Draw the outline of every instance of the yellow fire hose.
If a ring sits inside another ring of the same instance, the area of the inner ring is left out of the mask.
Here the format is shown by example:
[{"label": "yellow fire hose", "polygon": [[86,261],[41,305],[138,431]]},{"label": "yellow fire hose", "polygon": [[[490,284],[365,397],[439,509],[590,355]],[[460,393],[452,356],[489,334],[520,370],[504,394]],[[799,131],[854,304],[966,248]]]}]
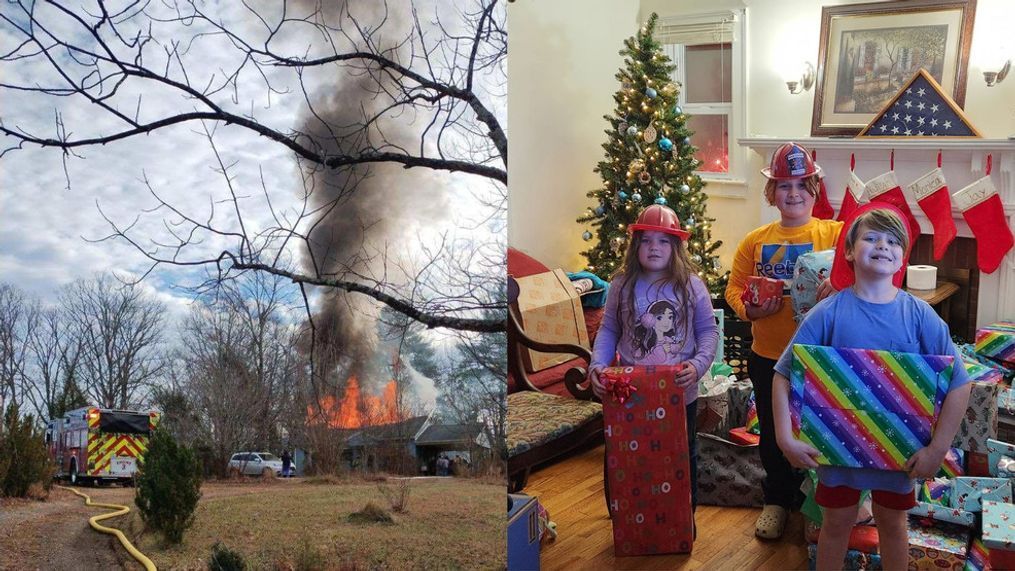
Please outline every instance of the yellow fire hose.
[{"label": "yellow fire hose", "polygon": [[70,491],[84,498],[87,506],[101,507],[118,510],[89,518],[89,523],[92,528],[102,533],[111,534],[117,537],[120,542],[130,555],[144,566],[147,571],[157,571],[156,567],[150,559],[134,547],[121,530],[104,526],[98,523],[100,521],[124,515],[130,512],[130,509],[126,506],[115,504],[93,502],[89,496],[73,488],[58,485],[56,487]]}]

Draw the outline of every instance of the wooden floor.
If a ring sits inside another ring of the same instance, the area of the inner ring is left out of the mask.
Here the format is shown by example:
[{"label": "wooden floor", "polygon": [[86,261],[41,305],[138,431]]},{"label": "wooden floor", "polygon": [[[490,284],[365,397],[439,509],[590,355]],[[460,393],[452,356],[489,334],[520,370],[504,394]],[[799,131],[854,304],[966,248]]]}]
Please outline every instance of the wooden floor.
[{"label": "wooden floor", "polygon": [[612,529],[604,500],[602,476],[603,445],[585,451],[532,474],[523,493],[538,497],[557,525],[558,535],[557,540],[542,546],[541,563],[543,571],[583,569],[654,570],[675,569],[742,570],[753,569],[774,570],[807,569],[807,554],[803,536],[803,522],[799,512],[792,515],[783,538],[777,541],[761,541],[754,536],[754,525],[761,508],[738,508],[699,506],[696,515],[698,536],[691,554],[615,558],[613,554]]}]

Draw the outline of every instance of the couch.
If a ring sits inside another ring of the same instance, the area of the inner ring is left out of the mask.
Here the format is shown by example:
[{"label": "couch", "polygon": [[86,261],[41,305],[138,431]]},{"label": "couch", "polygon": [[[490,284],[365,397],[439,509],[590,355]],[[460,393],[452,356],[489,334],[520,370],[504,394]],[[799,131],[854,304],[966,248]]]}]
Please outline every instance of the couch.
[{"label": "couch", "polygon": [[[578,346],[540,343],[525,333],[517,306],[518,286],[512,276],[522,277],[550,270],[546,266],[519,250],[508,249],[508,291],[509,303],[508,330],[508,361],[507,434],[509,491],[514,492],[523,489],[533,468],[556,460],[578,447],[602,442],[603,421],[601,404],[597,402],[584,378],[591,357],[588,349]],[[521,362],[521,352],[531,348],[538,351],[571,353],[574,359],[536,373],[527,373]],[[602,309],[584,310],[590,339],[593,339],[602,315]]]}]

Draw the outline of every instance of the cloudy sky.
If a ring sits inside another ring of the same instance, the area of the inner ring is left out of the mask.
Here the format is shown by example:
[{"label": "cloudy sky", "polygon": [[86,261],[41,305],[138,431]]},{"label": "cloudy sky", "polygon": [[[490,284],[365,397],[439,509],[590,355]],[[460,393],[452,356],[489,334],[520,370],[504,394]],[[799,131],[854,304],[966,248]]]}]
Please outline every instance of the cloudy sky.
[{"label": "cloudy sky", "polygon": [[[7,152],[0,161],[0,279],[50,303],[55,300],[59,288],[79,278],[110,270],[138,276],[150,265],[132,246],[117,240],[96,241],[112,232],[99,210],[122,227],[135,223],[133,233],[140,238],[168,240],[165,211],[147,212],[157,205],[147,186],[188,215],[236,230],[237,216],[226,201],[231,195],[203,128],[212,129],[221,160],[230,167],[233,189],[242,198],[243,222],[252,234],[274,225],[264,199],[265,188],[276,212],[291,214],[301,207],[301,178],[292,156],[284,147],[236,126],[190,122],[101,146],[76,149],[75,156],[66,157],[58,150],[31,146]],[[381,240],[406,257],[418,256],[422,244],[432,244],[443,231],[456,239],[485,241],[503,230],[502,221],[474,226],[490,213],[481,203],[498,194],[484,178],[414,170],[395,176],[378,206],[397,230]],[[0,119],[6,128],[19,128],[41,136],[56,137],[58,113],[71,139],[119,130],[123,126],[79,97],[55,98],[5,89],[1,92]],[[213,98],[234,112],[256,115],[259,120],[283,131],[297,127],[307,108],[294,74],[288,70],[275,71],[270,80],[287,94],[269,93],[257,71],[248,66],[235,89],[221,92]],[[193,86],[221,80],[223,71],[235,69],[238,56],[220,39],[204,38],[190,45],[183,58]],[[140,100],[142,122],[164,116],[169,110],[186,111],[198,108],[198,102],[181,100],[179,95],[128,82],[111,102],[117,109],[132,115]],[[204,269],[164,266],[142,282],[178,315],[185,311],[191,296],[175,285],[191,285],[201,280]],[[57,81],[51,66],[38,57],[0,63],[0,81],[7,84],[28,85]],[[252,38],[263,32],[262,24],[236,2],[204,6],[217,18]],[[310,98],[320,102],[336,89],[334,70],[304,78],[311,89]],[[7,54],[23,40],[11,24],[0,22],[0,51]],[[272,47],[305,53],[307,45],[321,38],[291,34]],[[67,39],[81,40],[65,18],[51,19],[49,30]],[[205,254],[222,250],[228,243],[210,237],[200,246]],[[504,126],[507,118],[503,98],[487,97]],[[17,24],[25,21],[14,6],[5,3],[0,10]],[[270,22],[278,6],[265,0],[266,14]],[[161,46],[153,46],[146,61],[154,65]],[[425,3],[419,7],[421,18],[428,19],[433,7]],[[407,22],[403,14],[393,14],[392,23]],[[7,136],[2,147],[17,145]],[[196,25],[186,31],[191,34],[201,31]],[[353,2],[355,10],[370,3]],[[358,12],[369,22],[370,13]],[[167,32],[156,25],[155,34]]]}]

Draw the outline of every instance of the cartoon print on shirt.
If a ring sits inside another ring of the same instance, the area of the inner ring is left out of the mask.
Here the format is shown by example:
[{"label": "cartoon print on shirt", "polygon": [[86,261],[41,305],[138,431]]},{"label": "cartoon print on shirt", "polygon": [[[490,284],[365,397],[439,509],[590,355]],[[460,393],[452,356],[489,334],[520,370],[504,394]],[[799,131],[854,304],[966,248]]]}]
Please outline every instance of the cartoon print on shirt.
[{"label": "cartoon print on shirt", "polygon": [[803,254],[813,251],[813,243],[791,244],[781,243],[761,244],[760,261],[755,264],[755,275],[784,280],[784,294],[788,295],[793,283],[794,268],[797,260]]},{"label": "cartoon print on shirt", "polygon": [[675,322],[676,314],[674,305],[669,300],[658,300],[650,305],[645,313],[640,316],[633,332],[634,338],[634,350],[636,358],[641,359],[648,357],[660,357],[665,358],[679,356],[680,348],[676,334]]}]

